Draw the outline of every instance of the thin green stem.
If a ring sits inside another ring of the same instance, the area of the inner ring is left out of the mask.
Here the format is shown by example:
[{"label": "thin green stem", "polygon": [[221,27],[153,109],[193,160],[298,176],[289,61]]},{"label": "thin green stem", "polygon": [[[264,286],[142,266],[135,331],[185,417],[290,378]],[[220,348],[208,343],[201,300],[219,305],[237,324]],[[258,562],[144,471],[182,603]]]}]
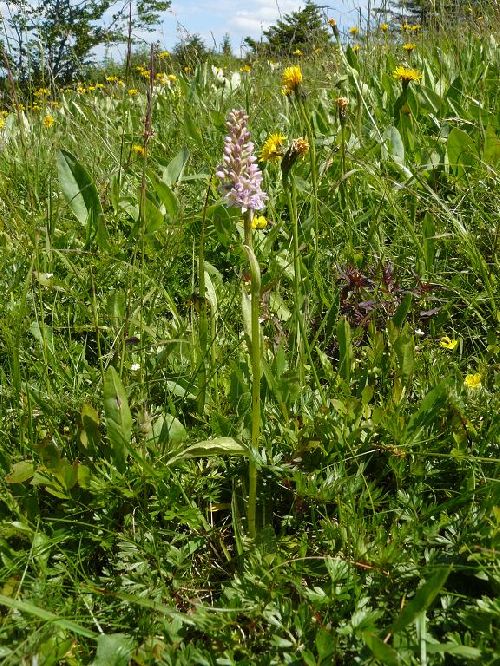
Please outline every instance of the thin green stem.
[{"label": "thin green stem", "polygon": [[252,227],[252,211],[248,211],[244,216],[244,230],[245,248],[249,259],[251,276],[251,338],[250,349],[252,376],[252,402],[251,425],[251,455],[249,465],[249,489],[247,514],[248,518],[248,533],[251,539],[255,539],[257,531],[256,526],[257,473],[257,468],[255,459],[259,449],[261,418],[260,386],[262,370],[261,363],[260,324],[259,320],[260,314],[260,299],[261,283],[260,270],[253,250]]}]

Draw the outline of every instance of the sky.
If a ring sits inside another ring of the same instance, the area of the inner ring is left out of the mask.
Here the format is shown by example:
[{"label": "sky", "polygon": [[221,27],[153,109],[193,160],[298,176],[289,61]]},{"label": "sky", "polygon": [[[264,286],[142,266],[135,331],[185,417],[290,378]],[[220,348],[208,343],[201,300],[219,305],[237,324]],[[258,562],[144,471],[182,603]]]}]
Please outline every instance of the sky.
[{"label": "sky", "polygon": [[[172,0],[171,8],[165,15],[165,20],[155,34],[140,35],[148,42],[158,39],[162,47],[170,49],[188,33],[199,34],[208,46],[220,45],[226,32],[230,35],[234,53],[238,55],[244,38],[248,36],[259,38],[263,30],[276,22],[282,15],[304,8],[305,0]],[[367,0],[325,0],[317,3],[322,6],[328,5],[332,8],[326,10],[329,17],[334,17],[340,26],[348,26],[356,24],[358,17],[358,6],[366,7]]]}]

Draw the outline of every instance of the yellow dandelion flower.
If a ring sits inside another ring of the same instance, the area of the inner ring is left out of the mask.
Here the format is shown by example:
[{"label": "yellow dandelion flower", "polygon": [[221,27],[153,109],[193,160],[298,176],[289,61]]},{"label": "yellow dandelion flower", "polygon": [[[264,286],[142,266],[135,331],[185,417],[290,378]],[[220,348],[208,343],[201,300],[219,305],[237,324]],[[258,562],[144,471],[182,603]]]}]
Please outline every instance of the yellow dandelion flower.
[{"label": "yellow dandelion flower", "polygon": [[167,77],[170,82],[175,83],[177,80],[177,76],[174,74],[169,74],[168,77]]},{"label": "yellow dandelion flower", "polygon": [[77,88],[77,92],[80,94],[85,94],[86,90],[84,86],[80,85],[78,85]]},{"label": "yellow dandelion flower", "polygon": [[398,66],[393,72],[393,78],[407,84],[411,81],[418,83],[422,77],[422,73],[417,70],[407,68],[403,66]]},{"label": "yellow dandelion flower", "polygon": [[481,387],[481,373],[475,373],[473,374],[468,374],[465,378],[464,382],[464,386],[469,389],[476,389]]},{"label": "yellow dandelion flower", "polygon": [[385,23],[382,23],[380,26],[380,30],[385,33],[388,32],[389,28],[389,24]]},{"label": "yellow dandelion flower", "polygon": [[143,78],[149,79],[150,77],[150,71],[146,69],[141,69],[140,74]]},{"label": "yellow dandelion flower", "polygon": [[49,114],[45,116],[43,120],[43,124],[45,128],[49,128],[54,124],[55,120],[55,119],[51,114],[50,116]]},{"label": "yellow dandelion flower", "polygon": [[96,89],[104,89],[105,87],[106,86],[102,83],[96,83],[95,85]]},{"label": "yellow dandelion flower", "polygon": [[251,225],[253,229],[263,229],[267,227],[268,223],[267,219],[262,215],[258,216],[255,216],[252,220],[252,221]]},{"label": "yellow dandelion flower", "polygon": [[332,27],[336,27],[336,20],[334,18],[330,18],[329,20],[328,18],[328,25],[330,25]]},{"label": "yellow dandelion flower", "polygon": [[158,72],[155,76],[156,83],[157,82],[161,84],[165,84],[168,83],[168,78],[166,74],[162,72]]},{"label": "yellow dandelion flower", "polygon": [[252,69],[250,65],[248,64],[244,64],[240,69],[241,72],[247,73],[251,72]]},{"label": "yellow dandelion flower", "polygon": [[401,25],[401,29],[403,32],[407,32],[411,31],[412,28],[411,25],[406,22],[402,24]]},{"label": "yellow dandelion flower", "polygon": [[445,336],[440,339],[440,346],[447,350],[454,351],[458,345],[458,340],[454,339],[451,339],[447,336]]},{"label": "yellow dandelion flower", "polygon": [[161,60],[165,59],[170,57],[170,53],[168,50],[164,50],[160,52],[159,51],[158,58]]},{"label": "yellow dandelion flower", "polygon": [[283,144],[287,137],[279,133],[272,133],[266,140],[263,145],[260,155],[260,159],[262,162],[271,161],[277,161],[283,154],[282,150]]},{"label": "yellow dandelion flower", "polygon": [[352,50],[356,53],[360,51],[360,47],[361,48],[359,44],[356,44],[352,46]]},{"label": "yellow dandelion flower", "polygon": [[106,76],[105,79],[108,83],[117,83],[118,81],[118,77],[113,75],[114,76]]},{"label": "yellow dandelion flower", "polygon": [[132,152],[133,152],[139,156],[144,157],[146,153],[145,149],[142,145],[138,144],[134,144],[132,147]]},{"label": "yellow dandelion flower", "polygon": [[412,26],[411,29],[414,32],[416,32],[421,29],[421,25],[420,24],[416,24]]},{"label": "yellow dandelion flower", "polygon": [[128,95],[131,96],[135,96],[140,92],[137,89],[133,88],[132,88],[128,90]]},{"label": "yellow dandelion flower", "polygon": [[282,78],[283,88],[283,94],[289,95],[296,91],[302,82],[303,78],[302,72],[300,66],[288,66],[283,72]]},{"label": "yellow dandelion flower", "polygon": [[416,48],[416,45],[413,43],[406,43],[402,45],[402,49],[407,52],[410,53]]},{"label": "yellow dandelion flower", "polygon": [[96,90],[96,86],[94,85],[90,85],[87,87],[87,91],[90,92],[94,92]]},{"label": "yellow dandelion flower", "polygon": [[360,32],[359,27],[355,26],[353,26],[349,28],[348,32],[353,36],[357,36],[359,33]]}]

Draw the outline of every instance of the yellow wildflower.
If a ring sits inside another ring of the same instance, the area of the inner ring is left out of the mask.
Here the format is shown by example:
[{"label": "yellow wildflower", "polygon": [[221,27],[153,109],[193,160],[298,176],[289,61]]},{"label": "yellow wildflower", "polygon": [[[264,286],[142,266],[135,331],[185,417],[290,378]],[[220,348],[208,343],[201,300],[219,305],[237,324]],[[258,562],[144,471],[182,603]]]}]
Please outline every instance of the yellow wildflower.
[{"label": "yellow wildflower", "polygon": [[140,71],[140,75],[144,78],[149,79],[150,77],[150,71],[146,69],[141,69]]},{"label": "yellow wildflower", "polygon": [[41,106],[38,104],[33,104],[31,108],[33,112],[34,111],[39,111],[41,110]]},{"label": "yellow wildflower", "polygon": [[247,73],[251,72],[252,69],[250,65],[248,64],[244,64],[240,69],[241,72]]},{"label": "yellow wildflower", "polygon": [[283,94],[289,95],[296,91],[302,82],[303,78],[301,68],[298,66],[290,66],[285,69],[282,76],[283,90]]},{"label": "yellow wildflower", "polygon": [[422,77],[422,73],[417,70],[413,69],[406,68],[403,66],[398,66],[393,72],[393,77],[398,80],[402,81],[402,82],[407,84],[411,81],[418,83]]},{"label": "yellow wildflower", "polygon": [[4,128],[5,126],[6,122],[4,117],[0,116],[0,130]]},{"label": "yellow wildflower", "polygon": [[403,43],[402,49],[409,53],[411,53],[416,47],[417,46],[413,43],[405,43],[404,45]]},{"label": "yellow wildflower", "polygon": [[132,147],[132,152],[133,152],[139,156],[144,157],[146,153],[145,149],[142,145],[138,144],[134,144]]},{"label": "yellow wildflower", "polygon": [[263,229],[267,227],[268,223],[267,219],[262,215],[258,216],[257,216],[252,219],[252,223],[251,225],[253,229]]},{"label": "yellow wildflower", "polygon": [[332,27],[336,27],[336,20],[334,18],[330,18],[329,20],[328,18],[328,25],[330,25]]},{"label": "yellow wildflower", "polygon": [[35,91],[34,94],[35,97],[44,97],[50,95],[50,91],[48,88],[44,87],[42,87]]},{"label": "yellow wildflower", "polygon": [[165,50],[160,52],[159,51],[158,58],[161,60],[165,59],[169,57],[170,57],[170,52],[167,50]]},{"label": "yellow wildflower", "polygon": [[169,74],[168,77],[167,77],[170,82],[175,83],[177,80],[177,76],[174,74]]},{"label": "yellow wildflower", "polygon": [[458,340],[454,339],[451,339],[447,336],[445,336],[440,339],[440,346],[451,351],[454,351],[458,345]]},{"label": "yellow wildflower", "polygon": [[476,389],[481,387],[481,373],[475,373],[473,374],[468,374],[465,378],[464,382],[464,386],[469,389]]},{"label": "yellow wildflower", "polygon": [[78,85],[77,88],[77,92],[80,94],[85,94],[86,90],[84,86],[80,85]]},{"label": "yellow wildflower", "polygon": [[414,32],[416,32],[421,29],[421,25],[420,24],[416,24],[412,26],[411,29]]},{"label": "yellow wildflower", "polygon": [[137,89],[133,88],[132,88],[128,90],[128,94],[129,96],[133,96],[137,95],[139,91]]},{"label": "yellow wildflower", "polygon": [[264,143],[260,155],[260,159],[262,162],[271,161],[277,161],[282,155],[282,147],[286,137],[279,133],[274,133],[269,136]]},{"label": "yellow wildflower", "polygon": [[412,27],[411,25],[406,22],[401,25],[401,29],[403,32],[407,32],[411,31]]},{"label": "yellow wildflower", "polygon": [[168,83],[168,78],[166,74],[162,72],[158,72],[155,77],[156,82],[161,83],[159,84],[164,84]]},{"label": "yellow wildflower", "polygon": [[90,92],[94,92],[96,90],[96,86],[94,85],[90,85],[87,87],[87,91]]},{"label": "yellow wildflower", "polygon": [[355,26],[353,26],[347,31],[353,36],[357,36],[359,33],[359,27]]},{"label": "yellow wildflower", "polygon": [[356,44],[352,46],[352,50],[356,53],[360,51],[360,47],[361,48],[359,44]]},{"label": "yellow wildflower", "polygon": [[388,32],[389,28],[389,25],[386,23],[382,23],[380,26],[380,30],[385,33]]},{"label": "yellow wildflower", "polygon": [[43,120],[43,124],[45,128],[49,128],[54,124],[55,120],[53,116],[48,114],[48,115],[45,116]]},{"label": "yellow wildflower", "polygon": [[106,76],[105,78],[108,83],[117,83],[118,81],[118,77],[116,76]]},{"label": "yellow wildflower", "polygon": [[293,50],[293,55],[297,56],[299,57],[303,55],[303,52],[299,49],[297,48],[294,52]]}]

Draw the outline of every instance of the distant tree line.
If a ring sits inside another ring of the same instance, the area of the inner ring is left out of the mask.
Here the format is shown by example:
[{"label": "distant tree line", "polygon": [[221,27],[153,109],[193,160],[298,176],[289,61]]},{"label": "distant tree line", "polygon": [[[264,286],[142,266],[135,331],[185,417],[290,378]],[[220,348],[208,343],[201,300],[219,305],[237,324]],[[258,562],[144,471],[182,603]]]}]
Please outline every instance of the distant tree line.
[{"label": "distant tree line", "polygon": [[139,30],[150,29],[157,25],[162,15],[170,6],[170,0],[132,0],[128,2],[113,0],[5,0],[3,12],[3,34],[0,43],[1,67],[9,70],[21,84],[30,81],[62,84],[70,82],[95,58],[95,47],[102,45],[111,45],[134,40],[134,33]]}]

